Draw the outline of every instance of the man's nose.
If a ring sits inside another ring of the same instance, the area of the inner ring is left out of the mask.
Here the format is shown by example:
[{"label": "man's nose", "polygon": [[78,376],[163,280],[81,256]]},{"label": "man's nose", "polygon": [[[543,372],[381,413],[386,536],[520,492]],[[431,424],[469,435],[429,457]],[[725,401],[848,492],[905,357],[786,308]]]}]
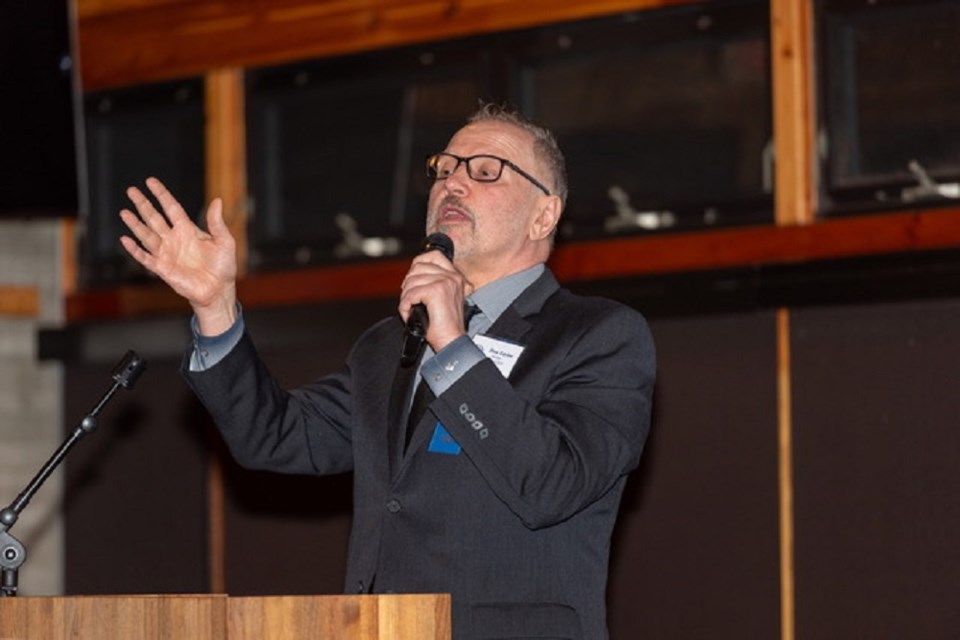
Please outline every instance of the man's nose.
[{"label": "man's nose", "polygon": [[444,188],[451,193],[462,193],[469,190],[469,184],[471,181],[468,174],[466,162],[461,162],[454,170],[444,181]]}]

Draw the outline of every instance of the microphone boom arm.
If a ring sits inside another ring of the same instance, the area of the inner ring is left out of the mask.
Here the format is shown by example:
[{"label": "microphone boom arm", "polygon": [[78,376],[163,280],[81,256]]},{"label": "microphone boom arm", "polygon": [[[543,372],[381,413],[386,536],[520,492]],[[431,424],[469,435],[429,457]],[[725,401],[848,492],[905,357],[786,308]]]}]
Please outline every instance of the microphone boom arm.
[{"label": "microphone boom arm", "polygon": [[133,351],[128,351],[112,373],[113,384],[94,407],[47,461],[26,487],[10,505],[0,511],[0,570],[2,570],[2,585],[0,585],[0,596],[16,596],[18,588],[18,570],[26,558],[26,550],[21,542],[8,533],[32,498],[77,442],[97,428],[97,416],[119,388],[131,389],[146,366],[145,361]]}]

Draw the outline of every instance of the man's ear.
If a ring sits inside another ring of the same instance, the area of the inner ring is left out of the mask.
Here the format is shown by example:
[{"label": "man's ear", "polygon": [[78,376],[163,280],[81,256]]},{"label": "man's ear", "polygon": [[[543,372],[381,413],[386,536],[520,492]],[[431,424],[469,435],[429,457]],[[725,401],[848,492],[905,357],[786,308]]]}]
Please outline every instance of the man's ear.
[{"label": "man's ear", "polygon": [[540,240],[548,238],[553,232],[559,222],[562,209],[562,205],[560,197],[556,195],[545,196],[539,196],[537,214],[531,223],[529,232],[532,240]]}]

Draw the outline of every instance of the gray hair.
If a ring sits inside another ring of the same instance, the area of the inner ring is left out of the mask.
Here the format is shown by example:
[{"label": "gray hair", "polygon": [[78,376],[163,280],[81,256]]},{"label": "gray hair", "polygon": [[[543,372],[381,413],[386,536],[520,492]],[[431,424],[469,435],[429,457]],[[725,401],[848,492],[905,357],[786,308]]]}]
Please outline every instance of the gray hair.
[{"label": "gray hair", "polygon": [[518,110],[500,104],[481,102],[479,108],[467,118],[468,123],[474,123],[484,121],[495,121],[511,124],[530,134],[534,140],[534,152],[538,159],[543,161],[551,175],[551,180],[554,194],[561,198],[561,208],[565,208],[568,192],[567,176],[564,156],[553,133],[548,129],[534,122]]}]

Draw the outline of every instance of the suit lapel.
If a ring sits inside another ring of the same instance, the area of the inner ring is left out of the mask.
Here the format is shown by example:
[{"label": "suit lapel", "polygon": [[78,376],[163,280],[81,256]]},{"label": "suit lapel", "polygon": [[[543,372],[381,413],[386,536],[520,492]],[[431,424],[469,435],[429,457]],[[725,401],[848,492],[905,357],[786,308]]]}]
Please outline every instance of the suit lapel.
[{"label": "suit lapel", "polygon": [[504,311],[493,325],[484,334],[490,336],[521,344],[523,336],[528,332],[531,327],[528,317],[540,312],[547,300],[560,289],[559,284],[548,268],[543,274],[518,296],[516,300]]},{"label": "suit lapel", "polygon": [[423,415],[418,423],[415,427],[407,451],[407,456],[403,456],[404,464],[408,457],[419,449],[427,438],[432,437],[434,429],[433,428],[437,421],[435,415],[428,409]]},{"label": "suit lapel", "polygon": [[403,450],[407,412],[407,404],[409,400],[413,385],[417,380],[418,367],[413,365],[409,366],[402,366],[398,364],[391,389],[388,410],[388,441],[390,476],[394,477],[399,468],[403,455]]}]

